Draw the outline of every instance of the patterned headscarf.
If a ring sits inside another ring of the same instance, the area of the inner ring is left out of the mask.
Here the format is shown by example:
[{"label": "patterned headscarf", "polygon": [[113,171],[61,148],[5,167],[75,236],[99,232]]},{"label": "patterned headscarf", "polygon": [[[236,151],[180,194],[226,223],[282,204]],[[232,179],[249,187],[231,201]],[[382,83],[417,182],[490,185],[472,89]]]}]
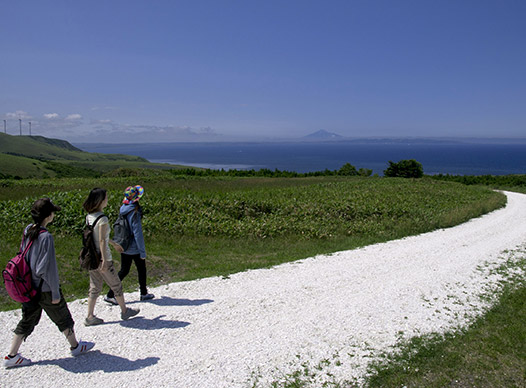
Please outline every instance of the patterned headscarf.
[{"label": "patterned headscarf", "polygon": [[137,186],[131,186],[127,187],[124,193],[124,197],[123,202],[125,204],[135,203],[136,202],[143,196],[144,192],[144,188],[139,185],[135,185]]}]

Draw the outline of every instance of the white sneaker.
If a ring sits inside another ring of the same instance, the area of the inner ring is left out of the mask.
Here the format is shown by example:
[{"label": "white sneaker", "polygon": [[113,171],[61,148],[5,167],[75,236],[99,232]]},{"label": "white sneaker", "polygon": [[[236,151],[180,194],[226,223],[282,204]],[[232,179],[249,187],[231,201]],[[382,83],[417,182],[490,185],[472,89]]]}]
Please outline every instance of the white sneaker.
[{"label": "white sneaker", "polygon": [[10,358],[9,356],[5,356],[4,361],[4,367],[6,368],[10,368],[26,366],[32,364],[31,360],[23,357],[19,354],[18,354],[14,357]]},{"label": "white sneaker", "polygon": [[95,345],[95,343],[83,341],[79,341],[77,347],[73,349],[71,349],[71,354],[76,357],[87,352],[92,349]]}]

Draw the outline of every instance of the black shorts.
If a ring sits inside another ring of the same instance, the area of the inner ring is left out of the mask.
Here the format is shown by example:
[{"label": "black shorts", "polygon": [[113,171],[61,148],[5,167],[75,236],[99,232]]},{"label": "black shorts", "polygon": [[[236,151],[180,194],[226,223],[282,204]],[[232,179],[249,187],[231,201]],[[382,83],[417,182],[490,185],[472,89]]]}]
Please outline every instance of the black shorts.
[{"label": "black shorts", "polygon": [[61,291],[60,290],[61,301],[57,304],[51,304],[52,299],[51,292],[42,292],[39,298],[33,301],[22,303],[22,318],[14,331],[15,334],[22,335],[25,339],[32,333],[35,327],[39,322],[42,314],[42,310],[44,310],[51,320],[54,322],[61,332],[74,327],[74,322],[66,302]]}]

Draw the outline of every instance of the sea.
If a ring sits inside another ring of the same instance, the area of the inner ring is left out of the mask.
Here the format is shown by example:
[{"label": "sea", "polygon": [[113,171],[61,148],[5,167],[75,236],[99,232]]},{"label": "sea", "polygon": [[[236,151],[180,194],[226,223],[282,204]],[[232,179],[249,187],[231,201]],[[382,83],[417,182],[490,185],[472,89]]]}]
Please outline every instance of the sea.
[{"label": "sea", "polygon": [[423,165],[424,173],[428,175],[444,174],[457,175],[495,175],[526,174],[526,141],[491,142],[487,141],[463,142],[437,141],[386,140],[382,141],[282,142],[214,142],[198,143],[194,142],[172,143],[112,144],[74,144],[79,148],[88,152],[115,153],[140,156],[152,162],[165,163],[215,169],[232,170],[265,169],[300,172],[301,173],[338,169],[348,162],[357,168],[371,169],[374,174],[382,175],[390,161],[396,162],[406,159],[415,159]]}]

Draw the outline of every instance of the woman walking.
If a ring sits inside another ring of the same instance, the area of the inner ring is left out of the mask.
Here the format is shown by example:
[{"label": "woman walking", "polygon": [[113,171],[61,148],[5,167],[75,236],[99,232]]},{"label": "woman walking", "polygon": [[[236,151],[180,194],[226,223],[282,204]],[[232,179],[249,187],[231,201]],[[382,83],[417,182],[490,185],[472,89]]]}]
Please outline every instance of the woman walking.
[{"label": "woman walking", "polygon": [[[90,283],[88,302],[88,314],[84,323],[86,326],[90,326],[102,324],[103,320],[94,315],[95,304],[105,281],[112,290],[113,290],[117,304],[121,307],[121,319],[126,320],[139,313],[139,309],[133,309],[126,306],[123,294],[121,282],[113,265],[112,257],[109,245],[110,244],[118,251],[122,251],[122,248],[109,239],[110,229],[108,217],[102,216],[94,227],[94,237],[96,248],[101,254],[102,258],[100,266],[97,269],[89,271]],[[99,216],[103,215],[103,210],[108,205],[108,198],[106,190],[101,188],[94,188],[89,194],[82,207],[88,212],[86,222],[91,226]]]},{"label": "woman walking", "polygon": [[66,302],[61,291],[53,237],[46,228],[53,220],[56,212],[62,208],[53,204],[49,198],[44,198],[36,201],[32,206],[31,213],[34,223],[27,226],[24,231],[21,247],[23,250],[31,241],[32,243],[26,256],[31,268],[33,288],[40,290],[36,297],[30,301],[22,303],[22,317],[15,330],[9,353],[4,359],[4,367],[9,368],[25,366],[31,364],[31,360],[23,357],[18,353],[21,344],[33,331],[40,320],[43,309],[69,342],[71,354],[77,356],[91,350],[95,344],[91,342],[77,341],[74,330],[74,322]]},{"label": "woman walking", "polygon": [[[132,238],[129,246],[125,252],[121,253],[121,268],[118,274],[121,281],[128,275],[133,260],[137,269],[140,289],[140,300],[143,301],[153,299],[154,295],[149,293],[146,286],[147,278],[145,245],[142,228],[142,209],[139,203],[139,199],[144,195],[144,188],[139,185],[128,187],[124,193],[123,203],[120,209],[120,214],[128,219],[132,234]],[[117,304],[114,292],[110,289],[104,300],[111,304]]]}]

